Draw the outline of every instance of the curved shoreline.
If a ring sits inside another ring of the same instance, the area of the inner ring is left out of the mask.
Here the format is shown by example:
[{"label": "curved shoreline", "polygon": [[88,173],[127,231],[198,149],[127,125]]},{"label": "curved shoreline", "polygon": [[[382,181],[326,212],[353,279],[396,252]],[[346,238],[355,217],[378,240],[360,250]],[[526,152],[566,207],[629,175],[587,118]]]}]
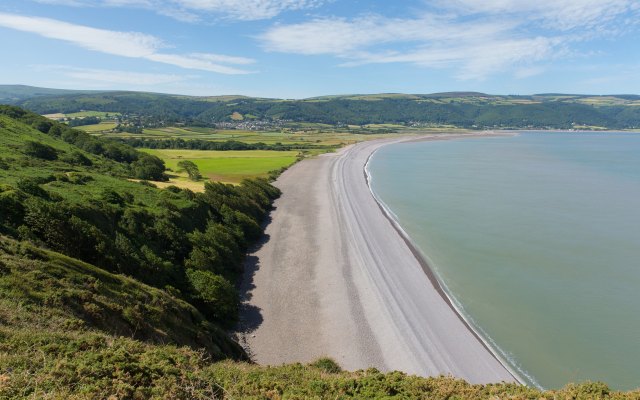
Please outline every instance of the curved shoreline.
[{"label": "curved shoreline", "polygon": [[[424,260],[385,212],[369,187],[365,169],[368,159],[379,148],[392,142],[421,139],[414,137],[394,138],[359,143],[336,152],[298,163],[281,175],[276,184],[284,193],[276,202],[271,223],[266,227],[264,244],[249,255],[242,289],[243,301],[240,338],[257,363],[271,365],[293,362],[309,362],[324,356],[332,357],[347,370],[375,368],[385,371],[396,370],[424,376],[448,374],[465,379],[471,383],[516,382],[516,378],[458,313],[420,263]],[[455,137],[436,135],[448,139]]]},{"label": "curved shoreline", "polygon": [[[458,306],[452,295],[438,276],[436,272],[432,269],[423,253],[413,241],[409,235],[402,227],[396,216],[391,209],[375,192],[371,184],[372,180],[372,176],[369,169],[369,165],[372,158],[381,148],[393,144],[402,143],[402,141],[389,143],[374,150],[369,156],[364,166],[364,174],[367,184],[372,196],[378,205],[381,211],[390,222],[396,231],[403,239],[411,252],[418,262],[431,283],[433,287],[469,330],[504,368],[509,371],[513,378],[521,384],[527,385],[527,380],[522,378],[521,373],[528,377],[525,371],[516,372],[519,368],[513,365],[504,357],[503,352],[492,345],[493,341],[486,338],[483,334],[479,332],[475,326]],[[468,138],[456,136],[457,137],[429,137],[421,140],[446,140]],[[497,137],[497,135],[484,135],[483,137]],[[530,376],[529,381],[535,382]]]}]

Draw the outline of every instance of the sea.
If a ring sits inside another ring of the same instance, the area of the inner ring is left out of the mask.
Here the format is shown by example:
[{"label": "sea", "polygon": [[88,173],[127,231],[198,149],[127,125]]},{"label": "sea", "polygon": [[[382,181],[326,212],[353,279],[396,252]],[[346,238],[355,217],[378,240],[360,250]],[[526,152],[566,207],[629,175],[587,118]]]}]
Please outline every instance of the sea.
[{"label": "sea", "polygon": [[574,132],[520,132],[513,136],[508,136],[397,143],[383,147],[372,156],[368,165],[372,190],[391,212],[435,272],[458,309],[494,350],[527,384],[548,389],[560,388],[571,382],[602,381],[618,391],[640,388],[640,134],[619,132],[594,133]]}]

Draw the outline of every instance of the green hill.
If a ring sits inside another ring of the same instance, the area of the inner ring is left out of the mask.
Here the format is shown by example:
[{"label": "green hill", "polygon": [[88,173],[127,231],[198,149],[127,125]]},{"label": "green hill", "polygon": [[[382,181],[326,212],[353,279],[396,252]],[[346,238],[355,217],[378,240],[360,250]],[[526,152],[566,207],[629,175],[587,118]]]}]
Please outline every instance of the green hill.
[{"label": "green hill", "polygon": [[47,339],[61,336],[72,338],[97,337],[107,341],[122,336],[148,343],[188,346],[213,359],[248,359],[242,348],[226,334],[225,329],[233,325],[237,316],[238,296],[234,285],[241,272],[244,251],[261,233],[259,225],[279,191],[263,180],[246,181],[237,186],[208,183],[205,193],[199,194],[173,187],[163,191],[131,179],[163,179],[164,165],[160,159],[122,144],[99,139],[15,107],[0,106],[0,347],[19,337],[24,341],[35,340],[45,347]]},{"label": "green hill", "polygon": [[93,91],[82,91],[58,89],[42,88],[23,85],[0,85],[0,103],[12,103],[30,98],[45,96],[58,96],[79,93],[90,93]]},{"label": "green hill", "polygon": [[339,126],[377,124],[396,124],[408,126],[451,126],[473,129],[566,129],[579,128],[640,129],[640,96],[634,95],[595,96],[591,95],[540,94],[527,96],[495,95],[473,92],[452,92],[429,94],[377,94],[325,96],[299,100],[270,99],[235,96],[201,97],[135,92],[81,92],[42,96],[21,97],[11,102],[40,114],[71,113],[89,110],[127,115],[145,126],[164,126],[178,124],[209,126],[225,122],[234,124],[234,115],[250,115],[253,121],[283,121],[293,123],[312,122]]}]

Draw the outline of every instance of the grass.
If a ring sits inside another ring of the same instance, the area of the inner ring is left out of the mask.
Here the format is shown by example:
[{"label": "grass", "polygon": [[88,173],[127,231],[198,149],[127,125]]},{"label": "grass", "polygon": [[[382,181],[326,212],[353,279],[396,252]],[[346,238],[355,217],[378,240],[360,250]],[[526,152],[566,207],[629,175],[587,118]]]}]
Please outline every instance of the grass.
[{"label": "grass", "polygon": [[67,114],[63,113],[47,114],[43,116],[51,119],[72,118],[97,117],[104,119],[108,119],[106,118],[112,119],[122,114],[115,112],[90,111],[80,111],[82,112],[69,113]]},{"label": "grass", "polygon": [[270,171],[276,170],[289,166],[295,162],[298,155],[298,151],[210,151],[188,150],[155,150],[145,149],[144,151],[157,156],[164,160],[167,167],[174,171],[173,176],[169,183],[181,187],[187,187],[193,190],[197,186],[203,188],[203,182],[194,182],[187,179],[186,173],[179,171],[178,163],[183,160],[194,161],[205,179],[229,183],[238,183],[246,178],[267,177]]},{"label": "grass", "polygon": [[79,126],[77,129],[90,133],[107,132],[113,130],[117,125],[116,123],[112,122],[100,122],[99,124]]},{"label": "grass", "polygon": [[351,144],[370,139],[383,137],[384,133],[375,133],[381,130],[396,130],[400,133],[414,133],[409,129],[403,129],[398,125],[386,125],[363,127],[354,126],[351,130],[345,128],[337,129],[330,125],[311,123],[291,123],[287,127],[277,131],[222,130],[212,128],[190,127],[173,127],[149,129],[144,129],[143,134],[119,133],[109,133],[107,137],[126,138],[140,138],[161,139],[178,138],[186,140],[195,139],[214,141],[224,141],[233,140],[248,143],[263,143],[272,144],[279,143],[283,144],[333,146]]},{"label": "grass", "polygon": [[80,112],[66,114],[66,117],[73,118],[96,117],[102,118],[103,119],[108,117],[113,118],[120,115],[120,113],[114,112],[91,111],[82,111]]}]

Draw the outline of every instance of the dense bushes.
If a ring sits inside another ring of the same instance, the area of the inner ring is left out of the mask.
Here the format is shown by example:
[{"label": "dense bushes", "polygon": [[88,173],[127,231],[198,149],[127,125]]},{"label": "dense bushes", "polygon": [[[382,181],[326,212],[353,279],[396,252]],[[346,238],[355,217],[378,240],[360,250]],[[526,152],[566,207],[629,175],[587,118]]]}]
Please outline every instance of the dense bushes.
[{"label": "dense bushes", "polygon": [[[164,164],[159,158],[139,152],[123,144],[99,140],[55,123],[41,128],[48,133],[35,132],[32,127],[39,122],[39,117],[8,107],[0,107],[0,119],[11,126],[11,130],[1,129],[0,144],[24,141],[21,145],[6,146],[6,154],[14,157],[7,181],[0,183],[0,233],[93,265],[109,272],[130,276],[138,281],[157,288],[196,307],[209,323],[229,327],[236,321],[239,301],[235,284],[241,275],[244,257],[249,245],[259,238],[262,231],[260,225],[280,191],[263,179],[246,180],[237,186],[218,183],[207,183],[203,194],[173,187],[162,190],[128,181],[125,177],[160,180],[164,175]],[[99,304],[88,313],[100,317]],[[7,119],[3,114],[18,115],[15,123]],[[129,310],[126,315],[131,318],[139,311]],[[100,157],[87,154],[89,150]]]},{"label": "dense bushes", "polygon": [[5,186],[0,194],[2,230],[69,256],[98,266],[110,271],[130,275],[143,282],[162,288],[170,285],[200,308],[202,312],[213,320],[228,324],[236,320],[238,298],[233,284],[241,274],[244,255],[248,245],[259,237],[261,231],[259,223],[265,217],[271,202],[280,193],[264,180],[245,181],[239,186],[212,183],[207,185],[205,193],[198,194],[177,188],[164,193],[185,204],[182,209],[178,209],[169,202],[161,202],[156,213],[138,208],[134,195],[109,188],[103,190],[99,200],[94,200],[81,205],[68,203],[50,194],[43,186],[47,179],[23,179],[14,187]]},{"label": "dense bushes", "polygon": [[29,156],[38,158],[46,160],[57,160],[58,156],[56,149],[48,145],[37,142],[32,141],[28,141],[25,146],[25,153]]},{"label": "dense bushes", "polygon": [[74,118],[69,120],[68,123],[69,126],[74,127],[89,125],[99,124],[101,121],[99,117],[93,116],[88,116],[90,117],[78,118]]}]

